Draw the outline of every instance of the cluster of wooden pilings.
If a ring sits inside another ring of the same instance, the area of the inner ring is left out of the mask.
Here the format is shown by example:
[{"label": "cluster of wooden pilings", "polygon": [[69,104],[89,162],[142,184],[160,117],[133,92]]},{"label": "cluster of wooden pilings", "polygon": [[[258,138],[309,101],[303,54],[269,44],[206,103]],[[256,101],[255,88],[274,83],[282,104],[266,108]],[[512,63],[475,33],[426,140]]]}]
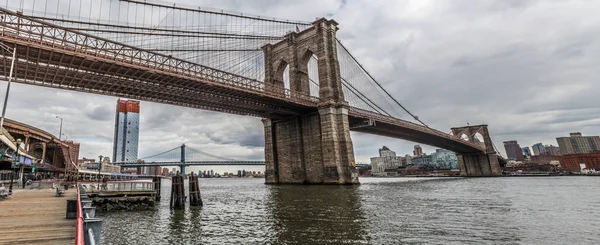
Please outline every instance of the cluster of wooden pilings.
[{"label": "cluster of wooden pilings", "polygon": [[[172,183],[170,205],[172,208],[179,209],[184,209],[186,200],[184,182],[184,176],[181,176],[178,171],[177,175],[172,177]],[[199,185],[198,180],[198,176],[192,172],[189,177],[189,186],[190,206],[202,206],[203,204],[201,199]]]},{"label": "cluster of wooden pilings", "polygon": [[198,179],[198,175],[194,175],[193,171],[189,177],[189,188],[190,202],[190,206],[202,206],[203,204],[201,199],[199,186]]}]

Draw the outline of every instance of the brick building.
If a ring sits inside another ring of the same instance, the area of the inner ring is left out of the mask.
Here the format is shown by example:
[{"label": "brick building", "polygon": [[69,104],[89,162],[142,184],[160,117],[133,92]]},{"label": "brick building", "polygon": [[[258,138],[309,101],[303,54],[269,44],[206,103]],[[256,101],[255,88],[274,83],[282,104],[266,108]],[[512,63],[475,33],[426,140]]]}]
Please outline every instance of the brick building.
[{"label": "brick building", "polygon": [[567,169],[576,171],[580,171],[580,163],[584,163],[587,169],[596,169],[596,170],[600,169],[600,153],[596,153],[576,154],[572,154],[563,156],[561,162],[561,166],[563,169]]}]

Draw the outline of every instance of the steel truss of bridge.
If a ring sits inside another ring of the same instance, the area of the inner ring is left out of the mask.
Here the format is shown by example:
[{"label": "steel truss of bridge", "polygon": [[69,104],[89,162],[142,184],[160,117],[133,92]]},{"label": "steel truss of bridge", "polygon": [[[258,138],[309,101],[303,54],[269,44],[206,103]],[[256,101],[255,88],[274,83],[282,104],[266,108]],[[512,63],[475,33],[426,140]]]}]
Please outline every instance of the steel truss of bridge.
[{"label": "steel truss of bridge", "polygon": [[202,161],[178,162],[172,161],[170,162],[152,162],[140,163],[120,162],[116,162],[112,164],[118,165],[122,167],[144,167],[159,166],[163,167],[170,166],[230,166],[264,166],[266,161]]}]

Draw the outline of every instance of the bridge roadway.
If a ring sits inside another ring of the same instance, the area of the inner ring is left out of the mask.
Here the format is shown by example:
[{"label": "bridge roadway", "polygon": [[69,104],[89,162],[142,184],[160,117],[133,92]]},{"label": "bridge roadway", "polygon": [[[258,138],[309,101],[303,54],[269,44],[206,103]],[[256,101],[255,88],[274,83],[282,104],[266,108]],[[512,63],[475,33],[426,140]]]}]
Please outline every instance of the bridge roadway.
[{"label": "bridge roadway", "polygon": [[[135,99],[229,113],[276,119],[316,112],[319,98],[297,92],[290,93],[279,87],[168,56],[108,40],[21,15],[0,7],[0,14],[5,15],[5,21],[0,24],[0,41],[10,47],[17,47],[17,62],[15,72],[15,82],[33,85]],[[349,118],[351,122],[359,122],[371,119],[375,122],[375,126],[359,127],[351,127],[353,131],[404,139],[462,153],[484,152],[483,147],[442,132],[403,120],[350,107]],[[10,52],[2,50],[0,60],[5,69],[0,69],[0,76],[8,76],[11,59]]]},{"label": "bridge roadway", "polygon": [[266,162],[262,161],[187,161],[183,163],[174,161],[167,161],[163,162],[151,162],[139,163],[119,162],[111,163],[123,167],[158,166],[182,166],[180,165],[189,166],[264,166]]}]

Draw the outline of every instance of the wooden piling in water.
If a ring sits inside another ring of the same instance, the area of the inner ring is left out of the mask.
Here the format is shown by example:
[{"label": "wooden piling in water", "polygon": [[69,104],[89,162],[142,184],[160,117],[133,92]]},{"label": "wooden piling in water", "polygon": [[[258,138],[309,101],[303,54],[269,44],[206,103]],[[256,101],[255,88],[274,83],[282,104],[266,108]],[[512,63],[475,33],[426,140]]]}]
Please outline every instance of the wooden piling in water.
[{"label": "wooden piling in water", "polygon": [[177,175],[172,177],[172,188],[170,204],[172,208],[181,209],[185,208],[185,196],[184,181],[184,177],[179,174],[177,171]]},{"label": "wooden piling in water", "polygon": [[155,198],[156,201],[160,201],[161,197],[161,178],[157,176],[155,176],[154,178],[153,176],[154,190],[156,191]]},{"label": "wooden piling in water", "polygon": [[190,206],[202,206],[203,204],[200,193],[199,185],[198,180],[198,176],[196,175],[192,172],[190,176],[189,177],[189,188]]}]

